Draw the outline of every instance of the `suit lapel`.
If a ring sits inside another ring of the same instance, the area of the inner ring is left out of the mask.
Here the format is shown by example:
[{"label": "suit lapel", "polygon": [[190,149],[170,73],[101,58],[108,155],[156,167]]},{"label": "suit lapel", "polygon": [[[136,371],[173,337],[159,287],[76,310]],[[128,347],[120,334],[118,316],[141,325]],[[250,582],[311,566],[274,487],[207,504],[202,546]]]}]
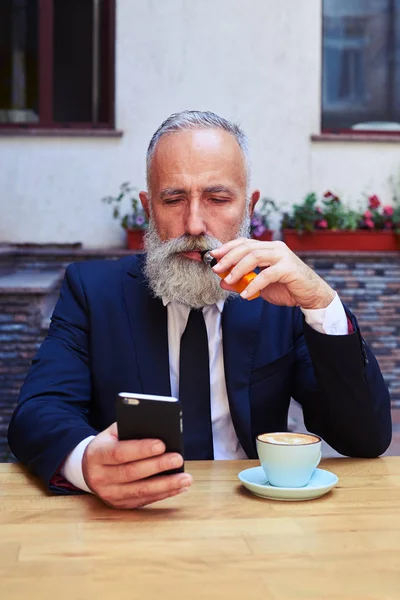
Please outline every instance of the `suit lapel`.
[{"label": "suit lapel", "polygon": [[227,300],[222,317],[224,364],[228,395],[232,420],[237,434],[242,446],[249,458],[256,457],[255,442],[252,436],[249,390],[249,384],[253,361],[259,334],[261,316],[264,302],[260,299],[246,301],[239,298]]},{"label": "suit lapel", "polygon": [[142,393],[171,396],[169,366],[167,322],[167,309],[163,305],[162,301],[151,296],[145,279],[142,272],[142,265],[143,259],[139,258],[132,265],[128,272],[124,274],[123,283],[124,296],[130,324],[131,331],[135,348],[142,388]]}]

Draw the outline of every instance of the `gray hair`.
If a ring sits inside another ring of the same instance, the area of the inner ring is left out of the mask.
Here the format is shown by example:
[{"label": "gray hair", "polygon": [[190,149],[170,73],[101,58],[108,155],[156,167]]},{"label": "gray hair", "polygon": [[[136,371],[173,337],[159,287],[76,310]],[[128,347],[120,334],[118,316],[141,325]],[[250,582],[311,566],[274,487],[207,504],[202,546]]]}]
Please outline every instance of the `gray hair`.
[{"label": "gray hair", "polygon": [[239,126],[209,111],[186,111],[173,114],[163,122],[154,134],[148,146],[146,162],[147,176],[147,182],[148,190],[150,187],[150,174],[151,164],[157,143],[163,135],[183,130],[198,129],[220,129],[226,131],[234,136],[243,154],[245,164],[247,183],[247,189],[250,185],[251,173],[251,168],[248,141],[247,137]]}]

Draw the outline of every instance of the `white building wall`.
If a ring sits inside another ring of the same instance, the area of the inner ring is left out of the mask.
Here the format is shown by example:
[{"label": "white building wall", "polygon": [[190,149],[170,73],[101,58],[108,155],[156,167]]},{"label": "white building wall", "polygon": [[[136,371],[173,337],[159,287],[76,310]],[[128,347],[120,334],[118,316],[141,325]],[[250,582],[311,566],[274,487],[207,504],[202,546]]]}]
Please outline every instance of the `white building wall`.
[{"label": "white building wall", "polygon": [[123,245],[124,235],[117,222],[112,220],[110,208],[99,201],[102,196],[116,192],[120,183],[127,180],[141,188],[145,185],[145,153],[151,134],[170,113],[186,109],[211,110],[241,123],[250,138],[253,161],[253,184],[284,207],[299,201],[310,191],[334,190],[354,204],[363,192],[379,193],[385,202],[390,200],[389,177],[399,171],[400,147],[396,144],[311,142],[310,135],[319,132],[321,63],[321,0],[117,0],[116,126],[124,132],[123,138],[0,137],[0,242],[81,242],[88,247]]}]

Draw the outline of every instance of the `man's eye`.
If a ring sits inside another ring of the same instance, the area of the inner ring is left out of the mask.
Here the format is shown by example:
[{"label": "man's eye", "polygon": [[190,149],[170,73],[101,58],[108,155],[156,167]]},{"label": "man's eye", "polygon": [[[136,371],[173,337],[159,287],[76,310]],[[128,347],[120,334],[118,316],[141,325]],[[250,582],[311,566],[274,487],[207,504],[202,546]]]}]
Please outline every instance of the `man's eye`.
[{"label": "man's eye", "polygon": [[227,198],[223,198],[213,197],[209,199],[216,204],[223,204],[228,202],[229,200]]},{"label": "man's eye", "polygon": [[182,201],[182,198],[169,198],[164,200],[165,204],[169,205],[173,205],[177,204]]}]

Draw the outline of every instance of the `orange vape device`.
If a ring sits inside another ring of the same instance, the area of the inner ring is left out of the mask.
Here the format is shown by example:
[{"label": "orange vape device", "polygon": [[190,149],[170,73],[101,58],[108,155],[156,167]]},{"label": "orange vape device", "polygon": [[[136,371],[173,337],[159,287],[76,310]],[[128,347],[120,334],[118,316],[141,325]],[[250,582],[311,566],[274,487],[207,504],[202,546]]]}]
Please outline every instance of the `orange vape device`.
[{"label": "orange vape device", "polygon": [[[254,271],[247,274],[243,277],[237,282],[231,286],[236,292],[241,293],[247,286],[257,275]],[[201,255],[204,263],[211,267],[215,266],[218,261],[211,255],[209,250],[201,251]],[[232,269],[230,269],[221,273],[216,273],[221,279],[225,279]],[[260,296],[259,290],[256,294],[247,299],[251,300]]]}]

